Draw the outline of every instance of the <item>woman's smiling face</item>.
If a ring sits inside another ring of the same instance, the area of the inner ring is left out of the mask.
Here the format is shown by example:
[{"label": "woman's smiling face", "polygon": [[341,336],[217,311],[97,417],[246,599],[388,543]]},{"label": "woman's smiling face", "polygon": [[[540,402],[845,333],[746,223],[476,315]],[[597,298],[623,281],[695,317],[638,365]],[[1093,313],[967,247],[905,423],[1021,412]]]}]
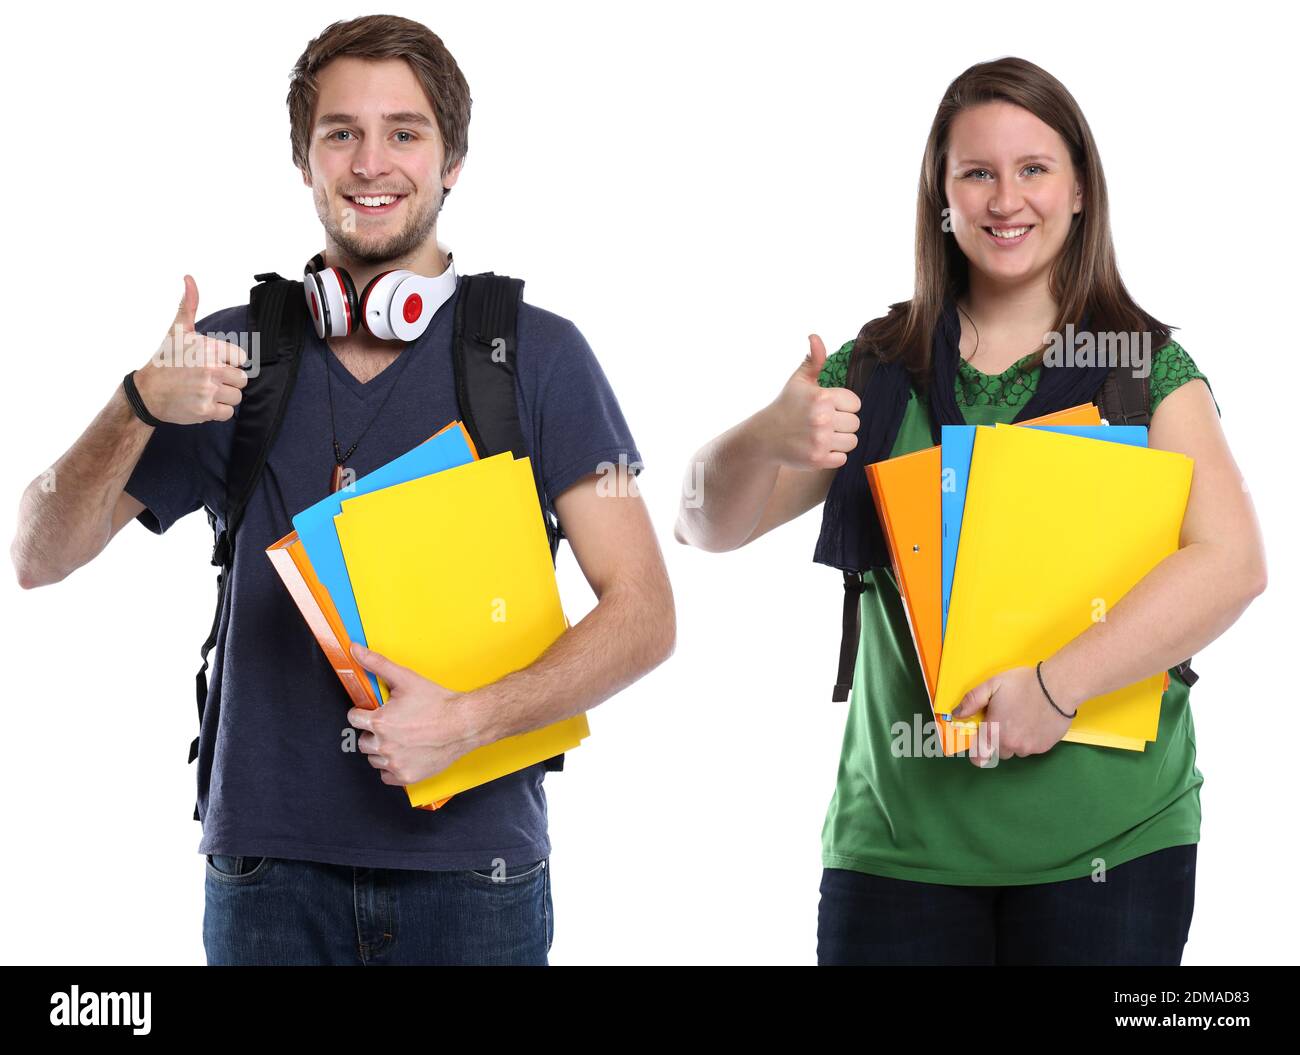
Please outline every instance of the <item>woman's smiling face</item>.
[{"label": "woman's smiling face", "polygon": [[1064,245],[1074,214],[1082,210],[1082,191],[1066,143],[1054,129],[1022,107],[1001,100],[972,106],[957,114],[950,127],[944,183],[953,235],[970,264],[989,281],[1001,285],[1020,285],[1043,276]]}]

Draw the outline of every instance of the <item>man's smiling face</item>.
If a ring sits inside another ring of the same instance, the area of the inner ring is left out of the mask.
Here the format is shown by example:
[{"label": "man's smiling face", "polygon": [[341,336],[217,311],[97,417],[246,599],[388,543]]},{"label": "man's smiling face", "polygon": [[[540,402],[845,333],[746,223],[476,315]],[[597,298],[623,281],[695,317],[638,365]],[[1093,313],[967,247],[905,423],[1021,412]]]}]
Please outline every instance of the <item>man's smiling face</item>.
[{"label": "man's smiling face", "polygon": [[304,183],[311,187],[318,215],[331,241],[356,262],[378,264],[405,257],[423,246],[434,230],[445,187],[452,187],[460,174],[461,160],[444,174],[445,150],[431,103],[410,66],[402,59],[369,60],[344,55],[320,69],[308,157],[310,172],[303,172]]}]

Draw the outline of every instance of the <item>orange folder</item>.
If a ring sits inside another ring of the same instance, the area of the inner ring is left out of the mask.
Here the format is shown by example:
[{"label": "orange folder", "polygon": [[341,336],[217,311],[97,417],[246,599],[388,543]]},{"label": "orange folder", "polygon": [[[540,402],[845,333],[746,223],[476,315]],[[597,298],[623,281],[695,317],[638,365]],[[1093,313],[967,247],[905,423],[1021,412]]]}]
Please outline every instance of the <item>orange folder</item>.
[{"label": "orange folder", "polygon": [[373,710],[379,706],[363,667],[352,658],[350,651],[351,642],[328,593],[316,576],[295,530],[267,548],[267,553],[303,617],[355,706]]},{"label": "orange folder", "polygon": [[[868,465],[865,472],[891,556],[897,582],[945,756],[968,749],[974,734],[968,727],[959,728],[933,711],[942,642],[942,519],[941,515],[942,447],[935,446]],[[1095,425],[1101,421],[1097,406],[1091,402],[1016,424]]]},{"label": "orange folder", "polygon": [[[313,634],[345,688],[354,705],[367,709],[377,709],[380,705],[374,697],[364,670],[352,657],[350,652],[351,642],[342,625],[330,596],[315,575],[295,530],[267,548],[267,554]],[[449,801],[450,796],[416,808],[435,811]]]}]

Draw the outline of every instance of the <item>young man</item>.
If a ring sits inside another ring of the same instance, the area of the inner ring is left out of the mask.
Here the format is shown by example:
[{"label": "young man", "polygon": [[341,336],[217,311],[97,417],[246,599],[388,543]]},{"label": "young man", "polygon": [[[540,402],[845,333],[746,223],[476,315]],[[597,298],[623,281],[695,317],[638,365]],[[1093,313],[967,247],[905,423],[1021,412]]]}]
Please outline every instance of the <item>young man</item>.
[{"label": "young man", "polygon": [[[207,858],[204,939],[208,963],[545,963],[553,932],[542,764],[461,793],[436,812],[411,808],[403,786],[440,771],[471,749],[587,711],[670,656],[675,636],[673,598],[653,528],[630,477],[640,468],[640,455],[599,364],[573,323],[523,302],[519,309],[516,364],[520,423],[547,496],[599,604],[531,665],[475,691],[455,694],[372,651],[354,654],[394,690],[381,711],[355,709],[263,551],[291,529],[290,518],[329,493],[336,465],[363,476],[459,417],[451,354],[455,292],[411,343],[381,340],[365,332],[321,339],[309,324],[286,416],[237,533],[232,583],[223,608],[198,753],[198,806]],[[325,230],[325,264],[347,269],[360,292],[374,275],[398,267],[433,278],[455,266],[436,240],[442,199],[460,177],[471,101],[462,73],[437,36],[417,22],[377,15],[329,26],[298,59],[289,96],[293,153]],[[57,582],[92,558],[133,517],[157,534],[202,506],[221,513],[236,417],[249,378],[240,346],[201,334],[248,332],[248,305],[224,309],[195,324],[198,288],[187,274],[184,297],[163,351],[131,376],[145,413],[132,408],[124,384],[56,467],[61,487],[45,492],[35,480],[24,495],[13,555],[24,588]]]}]

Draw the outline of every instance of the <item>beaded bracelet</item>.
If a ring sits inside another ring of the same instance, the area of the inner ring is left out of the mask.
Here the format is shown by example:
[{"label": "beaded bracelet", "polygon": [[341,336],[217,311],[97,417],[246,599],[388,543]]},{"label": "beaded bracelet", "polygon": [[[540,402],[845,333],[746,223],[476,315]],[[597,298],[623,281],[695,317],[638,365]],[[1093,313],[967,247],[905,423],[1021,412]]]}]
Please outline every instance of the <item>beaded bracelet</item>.
[{"label": "beaded bracelet", "polygon": [[148,425],[155,427],[162,426],[164,422],[152,415],[148,410],[135,384],[133,375],[135,371],[126,373],[122,383],[129,404],[138,418]]},{"label": "beaded bracelet", "polygon": [[1043,661],[1040,660],[1036,667],[1036,672],[1040,686],[1046,697],[1049,703],[1057,712],[1068,719],[1074,718],[1078,713],[1077,709],[1073,714],[1067,714],[1060,708],[1056,704],[1048,692],[1041,676],[1041,666]]}]

